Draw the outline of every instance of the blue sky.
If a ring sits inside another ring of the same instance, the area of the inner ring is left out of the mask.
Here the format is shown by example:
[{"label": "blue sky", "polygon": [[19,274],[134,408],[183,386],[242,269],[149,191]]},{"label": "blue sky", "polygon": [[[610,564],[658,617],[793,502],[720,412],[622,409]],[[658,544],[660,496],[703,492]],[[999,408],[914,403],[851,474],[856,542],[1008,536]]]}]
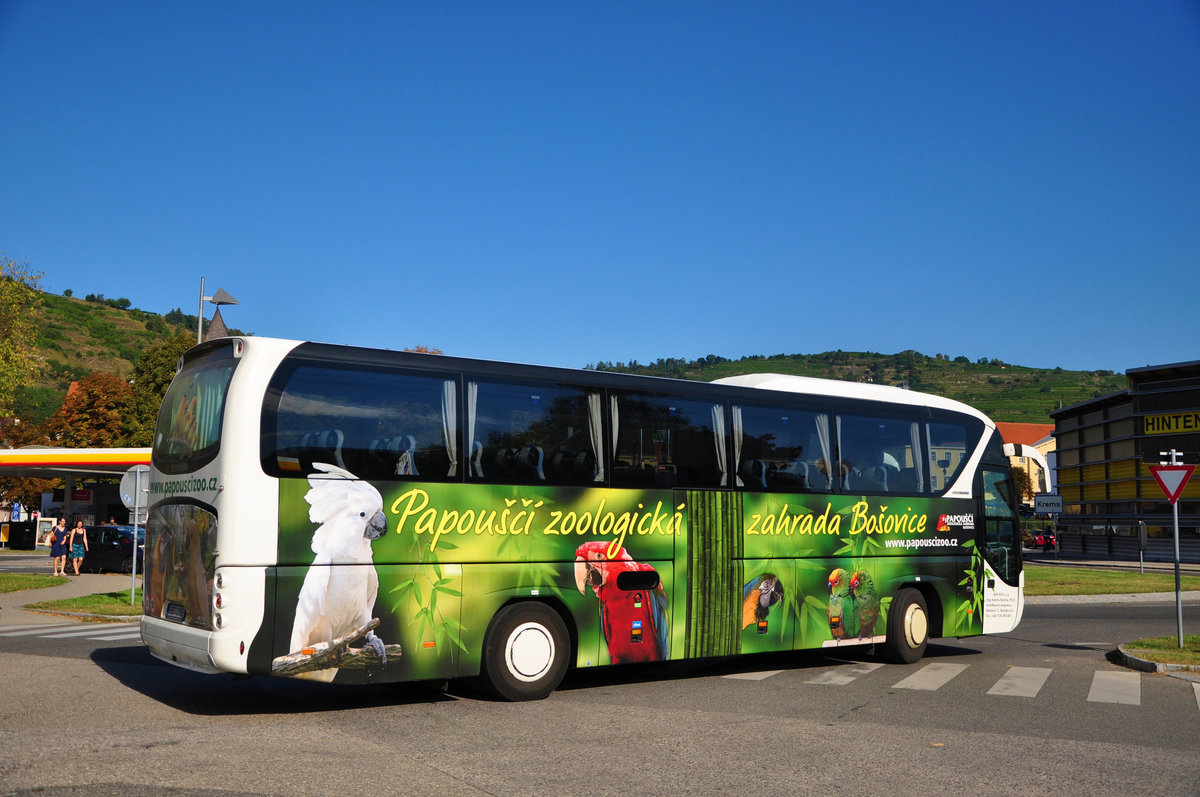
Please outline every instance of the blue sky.
[{"label": "blue sky", "polygon": [[0,15],[0,251],[43,272],[46,291],[126,297],[143,310],[197,312],[201,277],[241,301],[223,310],[227,324],[256,334],[391,348],[433,345],[450,354],[578,367],[594,362],[847,351],[947,353],[1034,366],[1114,370],[1200,358],[1195,322],[1200,280],[1200,3],[1171,0],[1139,2],[311,3],[2,0]]}]

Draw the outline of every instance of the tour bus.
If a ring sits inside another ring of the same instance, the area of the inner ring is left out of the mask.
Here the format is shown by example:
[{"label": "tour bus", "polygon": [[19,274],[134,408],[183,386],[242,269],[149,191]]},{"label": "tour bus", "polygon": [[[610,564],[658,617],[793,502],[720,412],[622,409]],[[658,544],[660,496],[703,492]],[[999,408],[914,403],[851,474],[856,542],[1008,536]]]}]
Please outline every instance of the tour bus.
[{"label": "tour bus", "polygon": [[542,699],[559,684],[567,668],[782,651],[876,645],[893,662],[915,663],[931,638],[1010,632],[1023,615],[1021,535],[1007,455],[993,422],[964,403],[893,387],[771,374],[749,374],[706,383],[253,337],[210,340],[186,352],[164,399],[153,442],[141,636],[155,657],[196,671],[289,676],[345,684],[477,677],[503,700]]}]

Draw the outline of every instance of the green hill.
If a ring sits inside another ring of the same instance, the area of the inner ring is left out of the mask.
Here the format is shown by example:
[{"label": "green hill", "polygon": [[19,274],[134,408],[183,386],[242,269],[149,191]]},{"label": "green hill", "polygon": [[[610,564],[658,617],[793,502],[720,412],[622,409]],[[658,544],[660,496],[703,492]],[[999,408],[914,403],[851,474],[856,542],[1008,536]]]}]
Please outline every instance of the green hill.
[{"label": "green hill", "polygon": [[195,334],[196,318],[175,310],[165,316],[130,307],[127,299],[108,300],[101,296],[90,296],[85,299],[42,293],[43,305],[38,312],[39,330],[37,348],[46,365],[46,370],[35,384],[18,392],[16,403],[17,416],[28,421],[42,420],[59,408],[72,381],[94,371],[103,371],[123,377],[130,377],[140,352],[149,345],[182,333]]},{"label": "green hill", "polygon": [[[592,369],[709,381],[718,378],[746,373],[769,372],[898,385],[952,398],[977,407],[998,421],[1048,423],[1051,410],[1125,389],[1125,376],[1108,371],[1072,371],[1023,367],[984,358],[973,362],[965,358],[939,354],[932,357],[911,350],[890,355],[868,352],[839,351],[816,354],[749,355],[736,360],[713,355],[695,361],[667,357],[651,364],[603,362],[585,367]],[[44,304],[39,313],[40,330],[37,348],[49,367],[36,384],[19,392],[16,414],[27,420],[42,420],[59,407],[71,382],[93,371],[103,371],[129,377],[139,353],[150,344],[181,333],[195,334],[196,317],[175,309],[164,316],[130,307],[127,299],[110,300],[98,295],[82,299],[43,293]]]},{"label": "green hill", "polygon": [[953,358],[939,354],[932,357],[911,350],[891,355],[868,352],[836,351],[819,354],[787,354],[746,356],[736,361],[714,355],[699,360],[661,359],[650,365],[602,362],[588,367],[593,369],[708,381],[732,375],[767,372],[897,385],[958,400],[980,409],[994,420],[1004,422],[1051,423],[1050,411],[1127,388],[1125,376],[1108,371],[1074,371],[1023,367],[984,358],[973,362],[964,357]]}]

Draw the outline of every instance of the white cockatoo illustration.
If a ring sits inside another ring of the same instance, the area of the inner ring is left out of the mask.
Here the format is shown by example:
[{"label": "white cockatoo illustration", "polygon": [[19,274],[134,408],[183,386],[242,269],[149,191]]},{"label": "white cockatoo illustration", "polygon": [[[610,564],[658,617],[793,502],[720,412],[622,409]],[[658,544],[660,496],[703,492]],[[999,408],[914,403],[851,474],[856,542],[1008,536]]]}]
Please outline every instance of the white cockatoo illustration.
[{"label": "white cockatoo illustration", "polygon": [[[375,488],[342,468],[324,463],[314,463],[313,467],[322,473],[308,477],[310,488],[305,497],[310,506],[309,520],[320,525],[313,534],[311,548],[316,555],[300,590],[289,650],[294,652],[348,633],[370,622],[378,590],[378,576],[373,563],[372,541],[380,538],[387,530],[387,522],[382,510],[382,497]],[[365,638],[383,662],[387,661],[383,642],[371,630]],[[338,669],[332,668],[300,675],[311,680],[332,681]]]}]

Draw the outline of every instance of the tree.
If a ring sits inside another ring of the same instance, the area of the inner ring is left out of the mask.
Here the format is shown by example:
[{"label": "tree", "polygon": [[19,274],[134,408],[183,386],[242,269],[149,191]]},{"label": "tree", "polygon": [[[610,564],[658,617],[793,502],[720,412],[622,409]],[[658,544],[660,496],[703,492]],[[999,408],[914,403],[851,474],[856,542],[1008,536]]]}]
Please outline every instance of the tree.
[{"label": "tree", "polygon": [[39,288],[42,274],[33,272],[27,260],[19,263],[0,253],[0,418],[12,418],[14,396],[18,389],[32,383],[45,366],[36,351],[38,329],[37,312],[43,301]]},{"label": "tree", "polygon": [[125,426],[133,396],[129,383],[115,375],[103,372],[93,372],[71,386],[60,410],[46,422],[46,433],[52,445],[66,447],[121,447],[127,444]]},{"label": "tree", "polygon": [[181,333],[147,347],[134,365],[131,410],[127,418],[126,429],[128,445],[134,447],[148,447],[152,445],[154,429],[163,397],[175,373],[179,358],[195,343],[191,333]]},{"label": "tree", "polygon": [[[42,493],[57,484],[61,485],[61,481],[26,477],[0,478],[0,503],[19,502],[28,507],[40,507]],[[17,448],[29,445],[46,445],[41,424],[24,423],[17,419],[5,419],[0,422],[0,448]]]},{"label": "tree", "polygon": [[1033,498],[1033,484],[1029,472],[1024,467],[1016,466],[1011,469],[1017,494],[1019,499],[1029,498]]}]

